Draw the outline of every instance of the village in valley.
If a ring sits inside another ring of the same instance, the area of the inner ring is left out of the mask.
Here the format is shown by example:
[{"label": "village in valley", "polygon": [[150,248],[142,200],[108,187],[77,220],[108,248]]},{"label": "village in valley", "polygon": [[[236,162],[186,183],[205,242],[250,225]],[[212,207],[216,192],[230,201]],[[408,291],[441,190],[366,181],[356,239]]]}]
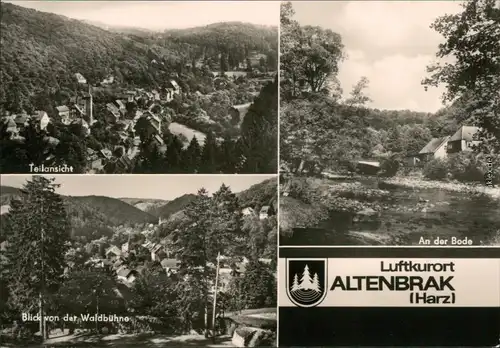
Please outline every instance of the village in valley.
[{"label": "village in valley", "polygon": [[[272,345],[276,327],[276,269],[277,205],[276,178],[247,178],[242,191],[232,192],[230,183],[238,182],[237,178],[204,179],[213,192],[203,189],[166,200],[142,198],[117,198],[106,196],[62,196],[49,190],[59,184],[70,192],[80,186],[95,186],[87,192],[95,194],[98,187],[128,184],[129,189],[121,192],[137,195],[136,183],[141,178],[128,176],[121,179],[105,176],[56,177],[55,182],[48,176],[22,176],[7,176],[2,185],[21,184],[23,188],[3,185],[1,190],[2,216],[1,246],[2,250],[1,313],[2,320],[1,337],[5,342],[29,343],[44,338],[50,344],[70,344],[82,340],[107,339],[120,345],[140,333],[144,335],[145,345],[151,340],[168,340],[183,345],[178,339],[187,335],[202,345],[222,341],[239,346],[239,340],[249,332],[254,336],[254,344]],[[40,308],[36,298],[22,300],[13,291],[39,291],[45,302],[41,311],[48,316],[62,318],[66,314],[80,318],[76,321],[50,320],[42,324],[38,321],[20,321],[20,313],[39,314]],[[35,245],[30,270],[15,267],[31,232],[42,229],[42,239],[39,232],[31,245]],[[121,322],[88,322],[80,319],[85,315],[114,315],[125,319]],[[51,221],[43,214],[41,224],[23,223],[33,220],[26,215],[45,209],[53,212]],[[24,272],[43,279],[52,286],[46,287],[37,280],[32,283]],[[51,263],[54,269],[46,273],[39,266]],[[164,177],[150,181],[167,183],[169,179]],[[166,186],[179,185],[170,181]],[[20,273],[21,278],[12,276]]]},{"label": "village in valley", "polygon": [[[61,166],[70,167],[73,173],[271,173],[275,171],[277,124],[277,28],[243,23],[216,23],[187,30],[129,34],[104,29],[85,22],[72,21],[88,36],[82,40],[79,32],[69,26],[68,19],[57,17],[57,23],[48,24],[49,14],[2,3],[2,22],[4,46],[9,42],[25,55],[25,60],[40,61],[26,69],[33,70],[55,58],[58,68],[47,65],[47,70],[33,72],[38,78],[29,81],[19,60],[15,60],[14,51],[4,52],[5,62],[2,66],[4,79],[0,93],[0,138],[2,145],[1,172],[6,173],[30,173],[30,166],[40,168],[40,172],[59,172]],[[68,36],[53,41],[68,55],[68,61],[52,55],[38,56],[22,41],[18,41],[12,26],[17,22],[36,42],[38,33],[32,33],[28,18],[45,26],[64,26]],[[97,39],[93,43],[94,37],[103,36],[123,51],[124,57],[115,56]],[[80,52],[78,46],[68,45],[67,40],[90,45],[89,52]],[[133,52],[127,57],[127,49],[134,45]],[[222,46],[218,44],[219,36],[224,40]],[[67,70],[61,70],[60,64],[66,64]]]},{"label": "village in valley", "polygon": [[[130,233],[127,241],[120,245],[110,245],[105,251],[105,257],[101,258],[95,257],[88,260],[86,264],[98,268],[106,268],[116,273],[117,279],[121,280],[124,285],[131,287],[136,279],[143,273],[145,267],[141,265],[135,268],[130,268],[130,255],[133,254],[132,258],[137,256],[139,249],[146,250],[150,253],[149,257],[152,262],[159,262],[163,270],[170,276],[178,272],[180,265],[180,261],[175,258],[171,249],[170,238],[166,237],[156,242],[154,236],[162,229],[162,221],[160,217],[157,225],[149,224],[145,230],[139,233],[145,237],[139,237],[143,243],[132,243]],[[238,261],[234,263],[235,269],[231,268],[232,258],[222,255],[219,257],[220,265],[219,271],[220,276],[218,285],[220,291],[227,291],[232,277],[243,274],[249,261],[245,256],[240,256]],[[246,207],[241,212],[243,217],[249,219],[258,218],[261,222],[271,217],[274,215],[272,207],[266,205],[261,208],[258,215],[252,207]],[[271,258],[258,258],[258,261],[269,266],[274,262]],[[215,270],[216,265],[208,262],[208,266]],[[65,271],[69,272],[70,266]],[[88,249],[93,246],[87,246]],[[211,291],[214,291],[213,286]]]}]

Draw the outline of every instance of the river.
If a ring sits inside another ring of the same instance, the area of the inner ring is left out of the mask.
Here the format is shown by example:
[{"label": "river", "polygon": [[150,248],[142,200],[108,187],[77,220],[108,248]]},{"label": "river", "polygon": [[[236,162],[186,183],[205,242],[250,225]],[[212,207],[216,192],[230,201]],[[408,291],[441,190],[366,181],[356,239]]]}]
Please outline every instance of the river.
[{"label": "river", "polygon": [[[498,236],[500,232],[500,200],[485,195],[460,192],[434,188],[418,189],[389,184],[375,178],[351,181],[357,185],[356,192],[365,192],[361,196],[353,192],[343,192],[341,198],[359,201],[361,208],[355,210],[362,213],[332,211],[328,219],[315,226],[305,229],[295,229],[292,237],[281,240],[281,245],[426,245],[425,242],[429,242],[433,245],[443,245],[452,246],[452,239],[461,240],[467,238],[472,245],[489,245],[498,243]],[[330,180],[332,187],[339,184],[349,184],[349,180]],[[448,241],[447,244],[434,244],[437,238]],[[365,194],[372,192],[385,194]]]}]

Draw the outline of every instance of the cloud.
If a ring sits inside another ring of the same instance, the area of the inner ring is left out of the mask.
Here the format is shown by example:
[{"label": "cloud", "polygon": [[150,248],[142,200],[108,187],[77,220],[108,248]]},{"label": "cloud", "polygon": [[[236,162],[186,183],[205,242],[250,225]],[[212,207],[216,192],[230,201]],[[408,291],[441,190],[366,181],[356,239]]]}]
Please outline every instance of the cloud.
[{"label": "cloud", "polygon": [[337,2],[305,2],[293,3],[296,14],[295,18],[303,25],[316,25],[330,29],[340,34],[347,54],[347,59],[340,64],[339,79],[345,95],[349,94],[352,87],[362,76],[366,76],[370,82],[367,93],[373,100],[371,106],[382,109],[409,109],[417,111],[435,112],[442,107],[441,98],[443,88],[430,88],[426,93],[420,81],[426,77],[426,66],[435,61],[435,54],[443,38],[429,26],[435,19],[445,14],[457,13],[461,8],[458,1],[339,1]]},{"label": "cloud", "polygon": [[339,79],[346,97],[362,76],[366,76],[370,82],[366,92],[373,101],[370,106],[381,109],[407,109],[416,111],[433,112],[442,107],[440,98],[443,92],[443,88],[431,88],[426,92],[420,82],[426,75],[426,66],[432,60],[433,56],[421,55],[414,57],[409,57],[402,55],[391,55],[371,62],[361,55],[348,51],[349,58],[340,65]]},{"label": "cloud", "polygon": [[77,19],[96,21],[115,26],[127,26],[158,30],[169,28],[186,28],[205,25],[219,22],[238,21],[264,25],[279,26],[279,3],[273,2],[249,1],[183,1],[86,1],[82,2],[68,1],[47,2],[43,1],[14,1],[16,5],[33,8],[41,11],[54,13]]},{"label": "cloud", "polygon": [[446,13],[455,13],[460,8],[457,2],[443,1],[424,2],[412,1],[381,1],[363,2],[353,1],[347,3],[342,12],[336,15],[336,27],[341,28],[342,32],[349,33],[349,36],[356,37],[363,45],[377,48],[436,47],[442,40],[439,34],[428,27],[438,17]]}]

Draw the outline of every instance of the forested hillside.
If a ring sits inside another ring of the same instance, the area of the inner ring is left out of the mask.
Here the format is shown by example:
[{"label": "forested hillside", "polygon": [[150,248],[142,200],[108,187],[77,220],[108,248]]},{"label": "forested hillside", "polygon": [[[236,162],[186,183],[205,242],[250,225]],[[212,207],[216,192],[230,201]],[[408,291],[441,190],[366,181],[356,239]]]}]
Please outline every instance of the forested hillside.
[{"label": "forested hillside", "polygon": [[[140,225],[158,222],[156,217],[141,210],[118,199],[100,196],[63,196],[66,211],[70,219],[72,228],[72,237],[79,237],[83,236],[89,240],[100,238],[102,236],[113,236],[113,228],[122,225]],[[13,200],[23,200],[23,194],[19,189],[6,186],[0,186],[0,201],[2,206],[10,206]]]},{"label": "forested hillside", "polygon": [[247,23],[235,22],[228,22],[224,23],[217,23],[201,27],[184,30],[170,30],[165,32],[163,45],[167,47],[170,43],[191,45],[195,48],[191,58],[195,59],[203,57],[219,58],[222,66],[229,70],[235,67],[240,63],[244,63],[246,59],[252,56],[252,52],[258,52],[267,56],[268,64],[272,66],[277,66],[278,32],[276,27],[272,27],[260,26]]},{"label": "forested hillside", "polygon": [[237,194],[238,199],[240,206],[244,207],[251,207],[255,209],[259,209],[263,206],[268,205],[272,205],[277,199],[277,190],[276,192],[277,180],[275,179],[269,179],[261,183],[253,185],[248,189]]},{"label": "forested hillside", "polygon": [[120,200],[137,208],[148,213],[156,208],[164,205],[168,203],[168,200],[152,199],[130,198],[120,198]]},{"label": "forested hillside", "polygon": [[172,215],[182,210],[197,197],[193,194],[186,194],[172,200],[165,204],[149,211],[150,214],[154,215],[163,219],[169,218]]},{"label": "forested hillside", "polygon": [[[174,31],[158,35],[136,35],[111,32],[83,22],[10,4],[1,3],[2,54],[0,58],[0,67],[3,81],[0,90],[0,108],[13,112],[28,111],[38,109],[50,111],[54,105],[48,105],[50,100],[62,100],[76,88],[75,72],[82,73],[92,85],[112,74],[121,84],[136,86],[162,86],[172,74],[184,74],[186,64],[202,58],[209,62],[215,56],[221,56],[223,62],[230,57],[232,63],[243,61],[254,51],[265,55],[276,56],[277,44],[277,29],[261,27],[242,23],[221,23],[200,28]],[[211,63],[222,64],[218,61]]]}]

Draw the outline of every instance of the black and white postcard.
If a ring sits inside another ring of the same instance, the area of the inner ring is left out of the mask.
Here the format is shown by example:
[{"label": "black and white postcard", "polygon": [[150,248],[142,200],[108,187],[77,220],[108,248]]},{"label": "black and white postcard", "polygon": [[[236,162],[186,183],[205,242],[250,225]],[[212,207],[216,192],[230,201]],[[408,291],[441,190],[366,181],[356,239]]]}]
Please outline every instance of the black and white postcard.
[{"label": "black and white postcard", "polygon": [[277,170],[277,124],[278,90],[277,80],[279,2],[145,2],[1,1],[1,26],[0,139],[1,143],[0,172],[29,174],[72,173],[118,174],[123,173],[219,173],[274,174]]},{"label": "black and white postcard", "polygon": [[173,176],[151,175],[132,176],[88,175],[59,175],[55,176],[3,175],[1,190],[1,266],[0,289],[1,341],[9,346],[32,346],[41,342],[48,346],[90,346],[139,347],[160,346],[276,346],[277,266],[277,176]]},{"label": "black and white postcard", "polygon": [[377,2],[335,1],[282,3],[280,35],[280,245],[409,245],[432,246],[499,246],[500,241],[500,9],[495,0],[477,0],[463,3],[446,1],[418,2]]}]

